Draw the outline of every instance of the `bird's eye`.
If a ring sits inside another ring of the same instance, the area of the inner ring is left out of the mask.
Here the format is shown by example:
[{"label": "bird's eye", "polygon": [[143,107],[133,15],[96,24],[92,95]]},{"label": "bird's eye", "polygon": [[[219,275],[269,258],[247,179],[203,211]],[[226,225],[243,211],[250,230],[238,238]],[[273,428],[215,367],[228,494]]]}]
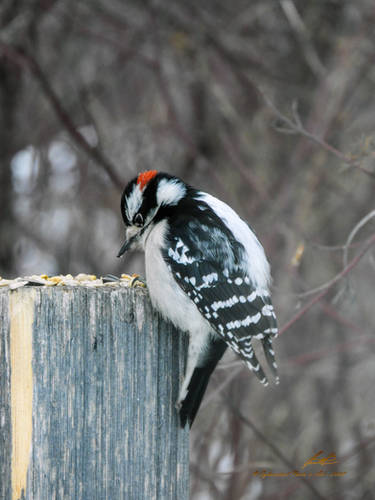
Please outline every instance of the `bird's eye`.
[{"label": "bird's eye", "polygon": [[134,218],[134,225],[141,227],[143,224],[143,217],[141,213],[137,213]]}]

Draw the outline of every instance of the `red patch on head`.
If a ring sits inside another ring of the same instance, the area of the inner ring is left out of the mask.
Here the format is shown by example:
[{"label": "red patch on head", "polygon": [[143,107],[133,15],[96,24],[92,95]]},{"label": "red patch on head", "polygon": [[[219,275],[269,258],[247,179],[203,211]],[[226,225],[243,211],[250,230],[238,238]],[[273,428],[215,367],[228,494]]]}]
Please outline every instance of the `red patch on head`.
[{"label": "red patch on head", "polygon": [[148,170],[150,171],[146,171],[139,174],[137,179],[137,183],[140,187],[141,191],[145,187],[150,180],[156,176],[158,172],[155,170]]}]

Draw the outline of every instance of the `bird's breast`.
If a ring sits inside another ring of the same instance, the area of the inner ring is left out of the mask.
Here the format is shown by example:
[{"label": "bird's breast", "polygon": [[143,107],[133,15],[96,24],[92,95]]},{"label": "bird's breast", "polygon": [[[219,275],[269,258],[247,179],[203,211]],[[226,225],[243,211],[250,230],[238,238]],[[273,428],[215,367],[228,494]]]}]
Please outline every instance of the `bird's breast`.
[{"label": "bird's breast", "polygon": [[161,249],[165,243],[166,235],[168,229],[167,225],[167,221],[162,221],[153,228],[148,237],[145,246],[145,261],[146,279],[151,301],[153,305],[161,314],[165,318],[170,320],[177,328],[190,333],[194,332],[207,333],[212,330],[210,325],[207,320],[203,317],[194,303],[180,287],[174,278],[173,274],[167,265],[162,255]]}]

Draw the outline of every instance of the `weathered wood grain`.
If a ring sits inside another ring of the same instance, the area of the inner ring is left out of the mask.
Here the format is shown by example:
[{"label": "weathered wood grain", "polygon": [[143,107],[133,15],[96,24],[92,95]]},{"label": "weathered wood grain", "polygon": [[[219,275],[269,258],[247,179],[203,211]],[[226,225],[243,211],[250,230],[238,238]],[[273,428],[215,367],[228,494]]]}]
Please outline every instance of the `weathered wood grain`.
[{"label": "weathered wood grain", "polygon": [[[0,498],[6,500],[22,498],[36,500],[69,499],[97,500],[188,499],[189,430],[180,430],[175,405],[179,384],[183,375],[186,338],[153,312],[146,292],[142,289],[66,287],[25,287],[14,291],[0,290],[1,321],[0,326]],[[31,312],[25,312],[30,301],[33,307],[33,320],[28,334],[27,327]],[[29,451],[27,427],[30,418],[31,431]],[[27,354],[29,339],[32,347],[30,359]],[[26,457],[27,474],[23,474]]]}]

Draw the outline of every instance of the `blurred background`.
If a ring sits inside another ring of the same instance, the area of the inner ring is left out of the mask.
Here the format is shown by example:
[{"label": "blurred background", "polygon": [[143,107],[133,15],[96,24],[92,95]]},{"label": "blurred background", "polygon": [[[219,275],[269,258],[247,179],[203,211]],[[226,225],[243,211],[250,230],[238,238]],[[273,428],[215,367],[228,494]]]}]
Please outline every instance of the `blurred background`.
[{"label": "blurred background", "polygon": [[[215,0],[182,2],[99,0],[2,0],[0,8],[0,275],[4,278],[41,273],[50,275],[85,272],[99,275],[144,272],[141,254],[115,259],[125,235],[119,208],[122,189],[140,170],[155,169],[172,173],[228,202],[251,224],[264,245],[273,269],[273,298],[282,333],[276,343],[281,384],[264,389],[235,356],[228,353],[215,372],[191,435],[191,500],[346,499],[373,500],[375,488],[375,360],[374,326],[375,244],[375,100],[375,7],[372,0],[322,0],[316,3],[299,0]],[[339,477],[262,477],[261,472],[286,473],[296,470],[308,473],[347,472]],[[302,466],[318,451],[337,455],[337,464]]]}]

